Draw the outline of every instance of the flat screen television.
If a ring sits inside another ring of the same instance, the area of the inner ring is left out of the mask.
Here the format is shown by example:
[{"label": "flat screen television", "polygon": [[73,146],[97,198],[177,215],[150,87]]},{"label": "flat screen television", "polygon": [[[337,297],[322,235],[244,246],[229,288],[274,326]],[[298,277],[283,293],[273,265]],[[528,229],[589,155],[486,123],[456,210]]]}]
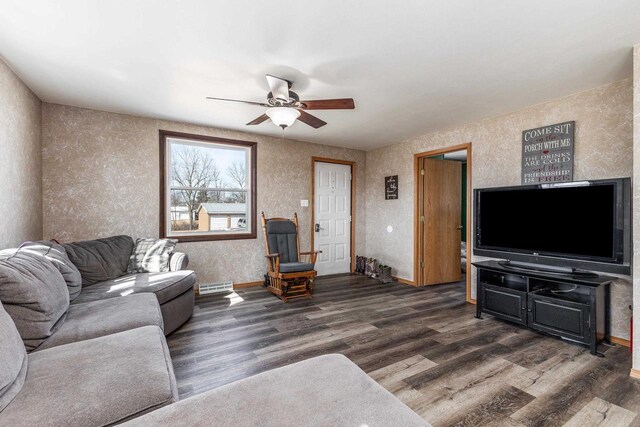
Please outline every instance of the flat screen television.
[{"label": "flat screen television", "polygon": [[623,274],[630,274],[631,225],[630,178],[613,179],[479,189],[474,190],[475,255],[506,259],[511,261],[556,268],[581,269]]}]

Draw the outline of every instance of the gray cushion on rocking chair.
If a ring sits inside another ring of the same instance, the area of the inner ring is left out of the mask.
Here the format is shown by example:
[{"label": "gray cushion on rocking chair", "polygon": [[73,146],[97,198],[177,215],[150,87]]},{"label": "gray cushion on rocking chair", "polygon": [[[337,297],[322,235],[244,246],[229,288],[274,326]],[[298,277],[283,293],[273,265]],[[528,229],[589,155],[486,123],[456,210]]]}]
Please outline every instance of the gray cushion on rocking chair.
[{"label": "gray cushion on rocking chair", "polygon": [[296,262],[290,262],[288,263],[280,263],[280,272],[283,273],[301,272],[306,271],[310,271],[314,269],[314,265],[312,263]]},{"label": "gray cushion on rocking chair", "polygon": [[[267,241],[270,253],[278,253],[280,256],[280,268],[283,273],[283,264],[292,263],[298,263],[297,232],[295,224],[289,220],[270,220],[266,223]],[[305,270],[314,269],[312,265]],[[306,271],[304,270],[289,270],[292,271]]]}]

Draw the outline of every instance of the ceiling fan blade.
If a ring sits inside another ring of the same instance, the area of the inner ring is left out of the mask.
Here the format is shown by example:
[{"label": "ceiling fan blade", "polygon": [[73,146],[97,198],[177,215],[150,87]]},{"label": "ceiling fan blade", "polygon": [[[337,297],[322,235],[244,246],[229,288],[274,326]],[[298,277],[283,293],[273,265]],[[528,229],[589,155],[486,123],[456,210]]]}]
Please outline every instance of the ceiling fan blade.
[{"label": "ceiling fan blade", "polygon": [[262,123],[268,119],[270,118],[265,114],[262,114],[262,115],[258,117],[252,121],[246,124],[249,125],[257,125]]},{"label": "ceiling fan blade", "polygon": [[206,97],[206,99],[215,100],[243,103],[253,105],[265,107],[271,107],[269,104],[256,102],[240,100],[212,97]]},{"label": "ceiling fan blade", "polygon": [[327,124],[327,123],[320,119],[310,114],[305,112],[304,110],[298,109],[300,113],[300,115],[297,119],[316,129],[321,127]]},{"label": "ceiling fan blade", "polygon": [[355,104],[353,98],[344,98],[342,99],[333,99],[319,100],[301,101],[302,106],[300,107],[308,110],[316,110],[343,109],[355,109]]},{"label": "ceiling fan blade", "polygon": [[281,100],[288,103],[290,97],[289,92],[290,82],[284,79],[267,74],[266,78],[272,94],[274,98]]}]

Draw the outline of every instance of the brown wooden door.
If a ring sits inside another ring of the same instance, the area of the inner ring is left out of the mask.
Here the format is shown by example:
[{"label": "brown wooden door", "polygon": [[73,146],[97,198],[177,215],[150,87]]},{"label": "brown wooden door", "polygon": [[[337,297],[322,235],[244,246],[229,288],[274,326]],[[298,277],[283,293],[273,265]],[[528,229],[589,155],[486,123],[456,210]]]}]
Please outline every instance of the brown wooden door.
[{"label": "brown wooden door", "polygon": [[422,164],[424,172],[421,198],[423,221],[421,237],[423,241],[422,266],[422,285],[429,285],[461,281],[461,193],[462,167],[461,162],[428,158],[424,158]]}]

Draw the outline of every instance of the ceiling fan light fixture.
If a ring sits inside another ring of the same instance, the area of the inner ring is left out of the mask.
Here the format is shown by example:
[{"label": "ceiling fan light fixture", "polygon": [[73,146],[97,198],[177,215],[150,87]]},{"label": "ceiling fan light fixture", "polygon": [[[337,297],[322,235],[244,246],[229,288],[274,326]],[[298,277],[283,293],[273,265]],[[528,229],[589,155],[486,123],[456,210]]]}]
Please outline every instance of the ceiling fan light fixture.
[{"label": "ceiling fan light fixture", "polygon": [[267,110],[266,114],[272,121],[276,125],[284,129],[292,125],[300,115],[300,111],[294,108],[286,107],[274,107]]}]

